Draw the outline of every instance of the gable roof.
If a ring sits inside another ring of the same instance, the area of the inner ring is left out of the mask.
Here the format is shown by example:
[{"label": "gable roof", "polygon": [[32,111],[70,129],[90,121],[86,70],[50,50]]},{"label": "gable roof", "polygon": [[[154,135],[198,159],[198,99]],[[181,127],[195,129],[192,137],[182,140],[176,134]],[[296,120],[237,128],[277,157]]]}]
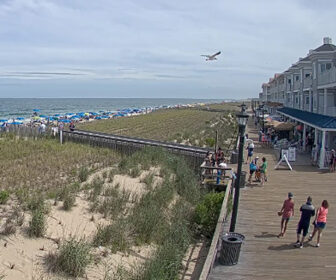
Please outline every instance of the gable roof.
[{"label": "gable roof", "polygon": [[315,52],[330,51],[334,51],[336,50],[336,46],[332,44],[324,44],[314,50]]},{"label": "gable roof", "polygon": [[278,112],[287,115],[296,119],[303,122],[322,129],[336,129],[336,117],[328,116],[314,113],[286,107],[282,107],[284,108],[277,109]]}]

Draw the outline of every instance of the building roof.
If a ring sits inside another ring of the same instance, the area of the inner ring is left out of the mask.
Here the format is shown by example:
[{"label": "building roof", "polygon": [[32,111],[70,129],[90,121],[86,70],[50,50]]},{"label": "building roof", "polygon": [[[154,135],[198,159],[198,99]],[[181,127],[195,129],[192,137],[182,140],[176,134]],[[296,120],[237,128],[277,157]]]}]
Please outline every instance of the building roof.
[{"label": "building roof", "polygon": [[316,52],[330,51],[334,51],[336,50],[336,46],[332,44],[324,44],[314,50]]},{"label": "building roof", "polygon": [[282,107],[284,108],[277,109],[278,112],[287,115],[305,123],[322,129],[336,129],[336,117],[328,116],[314,113],[286,107]]}]

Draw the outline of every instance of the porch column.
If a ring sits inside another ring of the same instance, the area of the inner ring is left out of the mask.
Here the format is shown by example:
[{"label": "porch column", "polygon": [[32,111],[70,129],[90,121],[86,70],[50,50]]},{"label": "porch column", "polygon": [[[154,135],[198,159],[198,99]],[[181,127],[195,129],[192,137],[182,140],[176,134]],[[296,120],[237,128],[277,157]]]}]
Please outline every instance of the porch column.
[{"label": "porch column", "polygon": [[309,90],[309,110],[307,111],[312,112],[313,112],[313,95],[311,90]]},{"label": "porch column", "polygon": [[302,138],[303,142],[303,147],[302,147],[304,152],[305,150],[306,152],[306,125],[304,122],[303,127],[303,140]]},{"label": "porch column", "polygon": [[323,112],[325,116],[327,113],[327,90],[325,87],[324,92],[324,100],[323,104],[324,102],[323,107]]},{"label": "porch column", "polygon": [[322,133],[321,146],[320,155],[319,164],[319,168],[321,169],[324,168],[325,154],[325,147],[326,137],[326,133],[323,129]]},{"label": "porch column", "polygon": [[314,130],[314,143],[315,147],[317,147],[318,139],[318,130],[316,127]]}]

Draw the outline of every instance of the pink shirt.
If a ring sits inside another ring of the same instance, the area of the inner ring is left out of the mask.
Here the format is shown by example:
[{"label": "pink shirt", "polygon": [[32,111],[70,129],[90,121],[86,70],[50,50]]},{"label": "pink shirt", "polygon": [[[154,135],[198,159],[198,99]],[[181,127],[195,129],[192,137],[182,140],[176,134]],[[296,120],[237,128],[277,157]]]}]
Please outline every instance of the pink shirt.
[{"label": "pink shirt", "polygon": [[328,209],[327,209],[322,206],[321,206],[318,212],[317,221],[318,222],[322,222],[326,223],[327,219]]},{"label": "pink shirt", "polygon": [[293,200],[288,199],[284,201],[283,208],[283,213],[282,217],[285,218],[291,218],[289,217],[293,216],[294,208],[294,204]]}]

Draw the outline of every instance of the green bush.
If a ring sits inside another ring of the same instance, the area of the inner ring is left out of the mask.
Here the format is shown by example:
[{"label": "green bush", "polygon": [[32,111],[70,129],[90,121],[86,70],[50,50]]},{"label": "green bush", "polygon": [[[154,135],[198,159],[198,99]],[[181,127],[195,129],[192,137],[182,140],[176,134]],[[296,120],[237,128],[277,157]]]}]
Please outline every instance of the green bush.
[{"label": "green bush", "polygon": [[5,204],[7,201],[9,197],[9,192],[5,190],[1,190],[3,191],[0,191],[0,204]]},{"label": "green bush", "polygon": [[86,266],[92,262],[92,256],[90,252],[91,247],[88,243],[83,240],[77,241],[74,238],[62,244],[58,255],[57,255],[55,260],[57,269],[61,270],[71,276],[75,277],[79,277],[84,275]]},{"label": "green bush", "polygon": [[45,234],[46,228],[46,221],[44,212],[42,208],[36,208],[32,213],[32,218],[29,224],[29,226],[28,231],[30,236],[41,237]]},{"label": "green bush", "polygon": [[223,192],[218,193],[212,192],[205,195],[200,203],[196,206],[195,213],[195,221],[201,228],[202,233],[207,236],[211,237],[215,229],[217,223],[218,217],[222,204],[225,193]]}]

